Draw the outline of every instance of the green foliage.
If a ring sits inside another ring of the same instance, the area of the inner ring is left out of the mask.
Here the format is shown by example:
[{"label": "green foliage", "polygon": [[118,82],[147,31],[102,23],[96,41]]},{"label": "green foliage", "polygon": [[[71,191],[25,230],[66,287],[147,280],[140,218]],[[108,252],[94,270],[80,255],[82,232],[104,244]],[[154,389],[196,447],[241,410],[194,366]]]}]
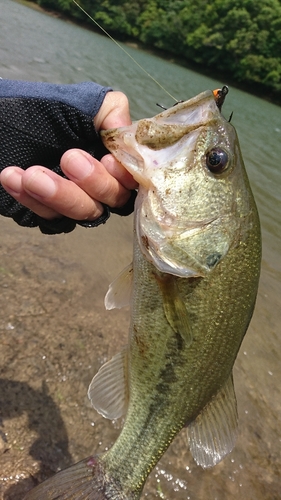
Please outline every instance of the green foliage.
[{"label": "green foliage", "polygon": [[[215,0],[211,2],[205,0],[80,0],[80,5],[108,31],[124,39],[134,38],[150,46],[156,47],[202,65],[216,73],[216,71],[225,72],[237,80],[249,84],[258,84],[268,90],[281,93],[281,0]],[[85,15],[69,0],[37,0],[39,4],[55,10],[60,10],[86,22]]]}]

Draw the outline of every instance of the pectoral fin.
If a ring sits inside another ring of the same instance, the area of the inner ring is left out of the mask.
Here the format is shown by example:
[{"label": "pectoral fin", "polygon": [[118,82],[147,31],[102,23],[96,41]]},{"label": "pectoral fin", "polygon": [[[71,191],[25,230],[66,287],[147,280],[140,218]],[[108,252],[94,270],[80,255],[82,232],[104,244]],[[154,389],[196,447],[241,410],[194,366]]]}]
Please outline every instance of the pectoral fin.
[{"label": "pectoral fin", "polygon": [[192,342],[192,338],[193,338],[191,325],[189,320],[188,313],[186,306],[181,296],[177,284],[175,276],[170,276],[163,279],[159,279],[160,286],[163,296],[163,305],[166,318],[172,329],[182,337],[188,345]]},{"label": "pectoral fin", "polygon": [[131,263],[120,273],[110,285],[105,297],[104,301],[106,310],[110,310],[116,308],[120,309],[130,304],[131,294],[132,289],[133,271],[133,264]]},{"label": "pectoral fin", "polygon": [[196,463],[204,468],[212,467],[219,462],[233,449],[237,435],[238,421],[237,408],[232,376],[230,376],[228,380],[220,391],[206,406],[196,419],[188,426],[188,439],[191,452]]},{"label": "pectoral fin", "polygon": [[129,399],[127,359],[127,348],[124,348],[121,352],[116,355],[109,361],[103,365],[92,380],[88,390],[88,396],[93,406],[100,414],[109,419],[115,419],[120,417],[126,413]]}]

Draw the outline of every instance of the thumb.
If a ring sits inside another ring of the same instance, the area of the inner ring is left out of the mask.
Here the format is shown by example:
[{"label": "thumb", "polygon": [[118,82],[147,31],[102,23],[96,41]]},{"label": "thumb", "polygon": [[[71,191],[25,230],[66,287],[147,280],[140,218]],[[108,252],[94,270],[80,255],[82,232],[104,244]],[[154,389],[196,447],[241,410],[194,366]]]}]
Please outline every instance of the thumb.
[{"label": "thumb", "polygon": [[115,128],[131,125],[131,122],[128,99],[124,93],[117,91],[107,92],[102,105],[98,113],[94,118],[94,123],[97,130]]}]

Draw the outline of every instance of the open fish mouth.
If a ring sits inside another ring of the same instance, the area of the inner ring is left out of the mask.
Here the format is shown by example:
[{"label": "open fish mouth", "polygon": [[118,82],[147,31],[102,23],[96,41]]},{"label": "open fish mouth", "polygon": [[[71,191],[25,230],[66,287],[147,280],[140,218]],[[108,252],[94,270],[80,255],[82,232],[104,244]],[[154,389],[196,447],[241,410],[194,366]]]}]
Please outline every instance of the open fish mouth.
[{"label": "open fish mouth", "polygon": [[[187,138],[190,133],[203,126],[209,125],[221,115],[218,107],[216,103],[216,99],[212,91],[206,91],[186,101],[177,103],[176,105],[162,112],[154,117],[140,120],[127,127],[122,127],[118,129],[112,129],[101,131],[101,136],[105,145],[133,176],[140,185],[148,187],[151,174],[149,176],[147,171],[152,168],[153,171],[161,165],[162,155],[157,154],[155,159],[152,151],[158,151],[165,150],[165,157],[167,154],[167,149],[180,141],[183,137]],[[146,165],[147,159],[144,160],[147,151],[147,147],[151,152],[151,161]]]}]

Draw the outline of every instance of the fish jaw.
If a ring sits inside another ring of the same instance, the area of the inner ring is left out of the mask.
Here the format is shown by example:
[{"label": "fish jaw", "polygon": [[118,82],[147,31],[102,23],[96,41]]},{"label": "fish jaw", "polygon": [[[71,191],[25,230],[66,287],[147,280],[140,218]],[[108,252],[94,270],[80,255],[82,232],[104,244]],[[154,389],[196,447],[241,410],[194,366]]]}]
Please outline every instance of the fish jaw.
[{"label": "fish jaw", "polygon": [[[165,111],[150,119],[141,120],[128,127],[101,132],[104,144],[134,177],[139,184],[139,192],[136,203],[135,224],[138,241],[144,255],[159,271],[186,278],[199,276],[204,277],[223,259],[233,244],[239,244],[239,238],[244,237],[241,225],[251,212],[251,201],[249,197],[247,180],[235,130],[222,116],[217,106],[212,91],[206,91],[191,99]],[[211,174],[206,165],[206,154],[219,146],[228,156],[228,168],[220,175]]]}]

